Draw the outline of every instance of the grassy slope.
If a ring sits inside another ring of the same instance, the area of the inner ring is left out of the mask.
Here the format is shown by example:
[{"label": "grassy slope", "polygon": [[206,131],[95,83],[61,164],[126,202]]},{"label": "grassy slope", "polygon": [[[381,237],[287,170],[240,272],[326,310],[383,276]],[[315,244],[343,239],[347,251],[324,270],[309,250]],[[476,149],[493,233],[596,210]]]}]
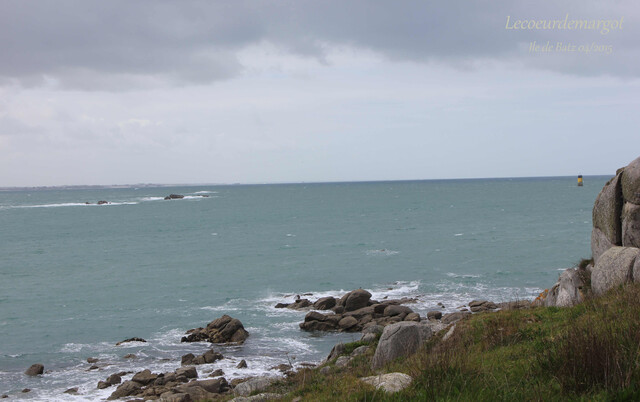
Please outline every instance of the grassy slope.
[{"label": "grassy slope", "polygon": [[[366,355],[356,358],[348,368],[333,367],[328,374],[322,374],[317,370],[304,370],[272,387],[271,392],[288,393],[285,400],[294,399],[332,401],[336,400],[353,401],[458,400],[462,401],[563,400],[640,400],[640,284],[610,291],[605,297],[592,299],[572,308],[539,308],[478,314],[458,323],[452,337],[442,342],[443,332],[437,335],[416,355],[390,364],[381,371],[371,372],[369,363],[374,347]],[[412,387],[393,395],[386,394],[362,383],[357,378],[383,372],[405,372],[415,378]]]}]

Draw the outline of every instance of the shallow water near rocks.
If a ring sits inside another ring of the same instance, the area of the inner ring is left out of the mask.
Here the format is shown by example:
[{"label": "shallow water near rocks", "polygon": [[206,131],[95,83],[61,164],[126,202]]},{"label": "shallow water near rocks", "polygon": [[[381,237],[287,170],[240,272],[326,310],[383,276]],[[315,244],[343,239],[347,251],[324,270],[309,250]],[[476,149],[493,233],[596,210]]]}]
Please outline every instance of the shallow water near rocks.
[{"label": "shallow water near rocks", "polygon": [[[311,300],[361,287],[373,292],[373,299],[417,297],[419,302],[410,307],[424,315],[441,301],[448,312],[479,297],[497,302],[531,298],[554,283],[561,271],[590,256],[591,208],[607,177],[585,177],[585,187],[577,187],[575,177],[551,178],[232,186],[210,186],[0,191],[0,393],[22,400],[98,400],[107,398],[115,388],[96,390],[96,384],[114,372],[150,369],[155,372],[174,371],[180,364],[180,356],[187,353],[202,354],[210,345],[179,343],[186,329],[202,326],[225,313],[241,320],[251,335],[243,346],[214,347],[227,358],[198,368],[201,377],[221,367],[227,379],[261,374],[278,375],[271,367],[284,363],[320,362],[336,342],[358,340],[360,334],[322,334],[301,332],[298,327],[306,312],[273,308],[279,302],[292,302],[295,295],[308,293]],[[32,378],[22,374],[33,363],[44,363],[45,375]],[[115,346],[117,341],[137,336],[148,340]],[[98,357],[97,370],[89,370],[88,357]],[[185,199],[164,201],[164,195],[185,194]],[[79,387],[79,396],[63,394],[70,387]],[[241,359],[247,360],[247,369],[234,368]],[[109,200],[109,205],[94,205],[99,200]],[[138,356],[133,359],[123,359],[128,352]]]}]

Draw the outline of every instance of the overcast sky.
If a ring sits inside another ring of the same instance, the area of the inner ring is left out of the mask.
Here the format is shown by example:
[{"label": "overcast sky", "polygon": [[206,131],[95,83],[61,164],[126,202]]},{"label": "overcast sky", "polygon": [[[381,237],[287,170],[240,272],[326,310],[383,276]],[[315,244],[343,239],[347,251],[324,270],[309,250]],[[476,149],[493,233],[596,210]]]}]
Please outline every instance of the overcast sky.
[{"label": "overcast sky", "polygon": [[[611,174],[640,155],[640,4],[636,0],[605,2],[598,0],[518,2],[498,0],[448,1],[273,1],[44,1],[0,0],[0,186],[153,183],[251,183]],[[562,21],[567,19],[610,21],[612,29],[508,29],[516,20]],[[548,52],[532,46],[549,44]]]}]

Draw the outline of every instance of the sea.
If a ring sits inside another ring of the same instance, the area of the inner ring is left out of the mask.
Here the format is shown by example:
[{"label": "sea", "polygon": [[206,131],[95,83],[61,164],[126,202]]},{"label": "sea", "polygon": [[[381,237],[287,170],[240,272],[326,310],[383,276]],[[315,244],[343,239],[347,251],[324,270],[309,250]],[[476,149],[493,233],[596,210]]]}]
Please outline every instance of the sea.
[{"label": "sea", "polygon": [[[273,367],[285,363],[295,367],[323,361],[335,343],[359,340],[360,333],[306,333],[298,328],[307,312],[275,308],[276,303],[292,302],[298,294],[313,301],[328,295],[338,297],[355,288],[368,289],[375,299],[410,297],[418,300],[409,307],[425,316],[429,310],[454,311],[476,298],[499,302],[535,298],[543,289],[551,287],[563,270],[576,265],[581,258],[589,258],[593,202],[609,177],[586,176],[583,187],[578,187],[575,177],[289,184],[161,186],[25,189],[0,191],[0,392],[13,400],[56,401],[104,401],[116,387],[98,390],[96,384],[115,372],[172,371],[180,366],[180,357],[187,353],[201,354],[212,346],[208,343],[180,343],[182,335],[191,328],[201,327],[224,314],[240,319],[250,334],[243,346],[213,346],[226,357],[214,363],[197,366],[200,378],[221,367],[227,380],[257,375],[281,376]],[[22,373],[33,363],[43,363],[44,375],[30,378]],[[136,336],[148,342],[115,343]],[[185,195],[183,199],[164,200],[171,193]],[[63,393],[71,387],[78,387],[78,396]],[[235,368],[245,358],[248,368]],[[87,357],[100,359],[95,364],[87,363]]]}]

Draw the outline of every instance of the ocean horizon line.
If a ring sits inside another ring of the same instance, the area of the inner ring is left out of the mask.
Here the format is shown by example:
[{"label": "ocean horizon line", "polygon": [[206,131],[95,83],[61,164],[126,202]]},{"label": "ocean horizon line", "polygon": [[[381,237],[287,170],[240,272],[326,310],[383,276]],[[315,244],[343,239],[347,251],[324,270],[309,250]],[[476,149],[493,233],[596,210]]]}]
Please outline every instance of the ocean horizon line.
[{"label": "ocean horizon line", "polygon": [[[184,187],[213,186],[252,186],[275,185],[313,185],[336,184],[391,183],[425,182],[470,181],[495,180],[526,180],[549,179],[575,178],[579,175],[559,175],[557,176],[520,176],[498,177],[473,177],[451,178],[419,179],[392,179],[370,180],[303,181],[246,182],[196,183],[145,183],[123,184],[74,184],[52,185],[30,186],[0,186],[0,191],[44,190],[75,190],[98,189],[139,188],[161,188]],[[613,175],[608,174],[595,174],[591,175],[580,175],[584,178],[599,178]]]}]

